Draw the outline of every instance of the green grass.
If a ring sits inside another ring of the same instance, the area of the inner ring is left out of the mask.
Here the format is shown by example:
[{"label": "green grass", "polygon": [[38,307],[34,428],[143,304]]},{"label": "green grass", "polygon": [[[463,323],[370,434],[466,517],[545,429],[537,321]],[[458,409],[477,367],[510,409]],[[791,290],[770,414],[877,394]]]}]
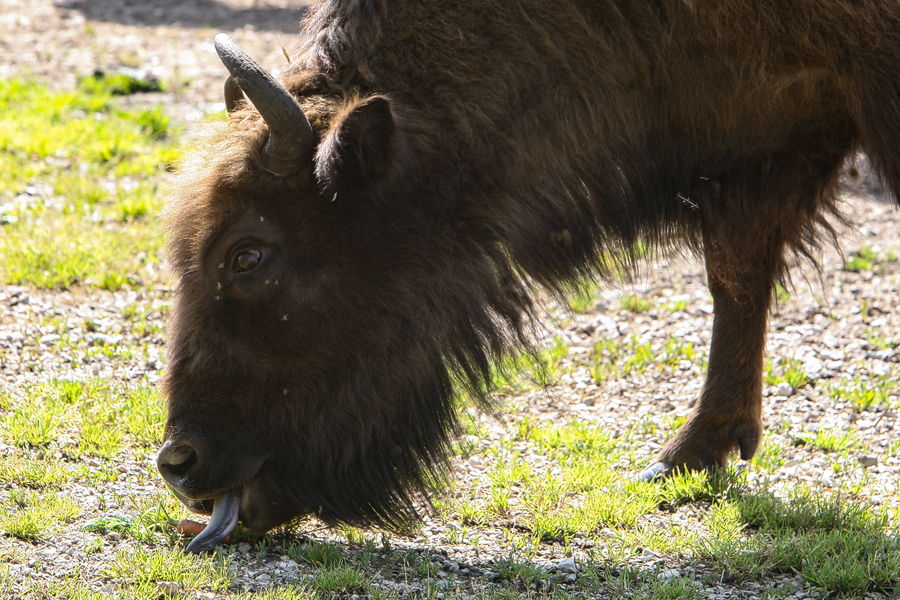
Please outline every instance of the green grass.
[{"label": "green grass", "polygon": [[669,339],[663,347],[656,347],[650,342],[642,341],[633,335],[626,340],[602,339],[595,344],[588,356],[588,367],[595,382],[599,383],[613,379],[623,379],[636,375],[653,374],[673,371],[677,369],[702,373],[706,371],[707,361],[705,351],[701,353],[694,348],[693,344],[675,338]]},{"label": "green grass", "polygon": [[69,92],[54,92],[35,82],[20,79],[0,80],[0,223],[4,230],[0,240],[0,281],[49,288],[67,288],[79,284],[114,290],[127,285],[134,286],[153,281],[162,245],[156,215],[160,207],[162,174],[177,160],[175,133],[160,109],[125,110],[119,107],[112,94],[122,92],[123,81],[109,82],[92,77],[84,80],[81,89]]},{"label": "green grass", "polygon": [[157,494],[150,496],[136,496],[128,499],[131,515],[126,515],[111,513],[92,519],[81,526],[81,530],[101,534],[115,532],[143,543],[155,545],[176,543],[177,539],[173,529],[177,522],[176,516],[184,513],[183,508],[170,494]]},{"label": "green grass", "polygon": [[590,282],[583,282],[572,291],[569,295],[569,308],[576,313],[581,313],[589,311],[594,308],[601,296],[600,289],[598,286]]},{"label": "green grass", "polygon": [[882,252],[874,249],[868,246],[864,246],[858,250],[849,254],[844,264],[844,270],[854,272],[866,271],[870,272],[883,273],[885,269],[884,264],[889,263],[896,262],[897,257],[894,251]]},{"label": "green grass", "polygon": [[620,309],[637,314],[645,313],[649,311],[653,308],[654,304],[651,300],[635,295],[626,295],[620,300]]},{"label": "green grass", "polygon": [[877,375],[859,374],[849,378],[843,378],[827,387],[827,393],[832,400],[845,402],[860,412],[879,407],[892,407],[891,396],[896,397],[899,387],[896,379],[890,375]]},{"label": "green grass", "polygon": [[318,567],[335,567],[345,563],[343,552],[340,547],[330,543],[313,541],[313,542],[292,545],[288,546],[283,549],[284,554],[298,562],[303,562]]},{"label": "green grass", "polygon": [[796,390],[805,387],[809,381],[807,376],[802,369],[802,362],[796,359],[790,359],[782,358],[773,363],[772,359],[767,359],[765,365],[764,380],[765,386],[773,386],[783,382],[790,384],[792,388]]},{"label": "green grass", "polygon": [[890,524],[886,516],[872,512],[871,508],[862,503],[837,493],[823,493],[800,488],[785,500],[768,493],[746,496],[723,508],[715,535],[706,538],[702,553],[706,557],[721,563],[729,574],[755,579],[765,578],[766,574],[798,572],[811,584],[821,589],[826,596],[837,594],[856,597],[868,591],[880,591],[891,596],[900,591],[900,539],[895,525]]},{"label": "green grass", "polygon": [[523,352],[507,358],[499,364],[493,366],[492,388],[497,395],[520,393],[527,390],[543,388],[553,382],[558,376],[557,370],[561,361],[568,353],[568,348],[560,336],[556,336],[553,341],[547,348],[532,352]]},{"label": "green grass", "polygon": [[62,524],[72,522],[82,511],[73,500],[55,491],[41,491],[21,489],[14,489],[9,492],[8,501],[0,509],[0,530],[5,535],[33,542],[47,539],[61,528]]},{"label": "green grass", "polygon": [[229,570],[229,559],[219,554],[208,557],[201,557],[183,554],[180,548],[160,549],[150,549],[138,548],[119,552],[104,571],[106,575],[119,583],[118,587],[130,598],[140,598],[157,599],[160,594],[157,582],[171,582],[177,584],[182,593],[205,591],[219,592],[225,590],[234,579]]},{"label": "green grass", "polygon": [[65,429],[75,434],[66,450],[76,455],[114,458],[127,442],[152,447],[161,443],[165,416],[164,404],[157,391],[143,386],[129,387],[116,382],[97,378],[87,381],[56,380],[26,388],[23,393],[13,394],[9,401],[9,410],[0,422],[0,438],[10,444],[24,448],[48,448],[60,439],[60,431]]},{"label": "green grass", "polygon": [[42,489],[49,488],[56,489],[73,480],[77,477],[76,470],[73,466],[51,458],[42,458],[17,454],[0,458],[0,482],[14,482],[20,486],[35,489]]},{"label": "green grass", "polygon": [[516,557],[514,553],[510,552],[508,556],[496,558],[494,560],[495,575],[502,580],[507,580],[513,588],[524,591],[528,589],[532,585],[541,585],[542,580],[546,579],[551,576],[544,567],[536,564],[529,560],[522,560]]},{"label": "green grass", "polygon": [[345,564],[335,566],[323,568],[318,571],[312,581],[313,590],[326,597],[331,597],[355,594],[367,594],[368,581],[363,571]]}]

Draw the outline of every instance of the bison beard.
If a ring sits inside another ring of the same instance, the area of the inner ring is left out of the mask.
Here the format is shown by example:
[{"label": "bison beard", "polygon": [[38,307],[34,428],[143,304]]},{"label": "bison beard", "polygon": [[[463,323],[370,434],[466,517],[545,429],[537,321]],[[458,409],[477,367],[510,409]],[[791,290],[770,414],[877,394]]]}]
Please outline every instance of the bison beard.
[{"label": "bison beard", "polygon": [[900,33],[900,6],[885,0],[626,1],[622,0],[420,0],[320,0],[305,23],[309,41],[275,80],[222,35],[215,44],[231,75],[226,86],[229,123],[205,125],[167,206],[170,262],[180,281],[170,324],[166,381],[169,415],[159,469],[179,498],[195,511],[215,514],[206,534],[187,549],[201,552],[217,545],[239,517],[249,529],[264,531],[309,512],[331,521],[401,527],[416,517],[414,494],[438,488],[447,465],[449,441],[457,429],[454,396],[464,386],[486,404],[492,363],[527,343],[533,289],[561,290],[585,278],[601,278],[619,265],[632,265],[635,244],[685,244],[705,258],[715,312],[707,380],[691,416],[643,474],[647,479],[679,469],[724,467],[733,450],[750,459],[760,442],[762,373],[767,310],[789,254],[810,255],[835,212],[837,175],[846,158],[865,150],[893,191],[900,185]]}]

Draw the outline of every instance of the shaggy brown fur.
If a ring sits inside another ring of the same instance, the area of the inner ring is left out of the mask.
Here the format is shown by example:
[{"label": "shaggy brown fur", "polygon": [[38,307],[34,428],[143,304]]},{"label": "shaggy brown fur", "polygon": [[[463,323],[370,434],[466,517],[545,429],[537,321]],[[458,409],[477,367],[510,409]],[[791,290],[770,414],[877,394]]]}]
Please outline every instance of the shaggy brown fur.
[{"label": "shaggy brown fur", "polygon": [[[491,362],[522,342],[533,286],[556,288],[607,272],[610,252],[626,263],[635,242],[684,242],[705,256],[715,311],[708,377],[692,417],[656,458],[663,469],[723,466],[733,449],[752,457],[761,436],[761,386],[766,318],[775,281],[784,274],[786,253],[808,254],[834,206],[837,173],[848,154],[867,151],[892,190],[900,190],[900,4],[886,0],[320,0],[308,16],[309,39],[279,78],[298,99],[316,134],[315,158],[295,175],[276,178],[261,166],[260,153],[268,132],[253,107],[235,113],[228,124],[209,126],[168,207],[171,260],[180,282],[167,351],[168,439],[191,444],[197,455],[163,472],[189,505],[208,512],[211,497],[242,487],[241,519],[261,531],[310,511],[332,521],[397,525],[415,516],[410,492],[430,488],[445,464],[449,437],[455,430],[454,385],[485,393]],[[237,255],[249,248],[264,258],[254,271],[234,272]]]}]

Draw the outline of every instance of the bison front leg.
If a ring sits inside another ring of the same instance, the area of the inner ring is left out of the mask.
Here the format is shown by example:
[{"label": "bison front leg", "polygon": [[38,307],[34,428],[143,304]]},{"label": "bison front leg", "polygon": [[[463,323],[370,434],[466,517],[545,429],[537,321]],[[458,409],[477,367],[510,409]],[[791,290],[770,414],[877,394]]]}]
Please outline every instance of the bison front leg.
[{"label": "bison front leg", "polygon": [[705,253],[709,286],[714,302],[714,316],[707,378],[696,406],[686,422],[658,454],[654,463],[639,476],[648,480],[682,469],[698,470],[726,466],[729,454],[739,449],[741,458],[750,460],[759,445],[762,433],[761,404],[762,383],[767,315],[783,246],[771,239],[779,237],[775,232],[756,231],[757,236],[749,236],[746,230],[740,233],[732,231],[720,236],[705,235]]}]

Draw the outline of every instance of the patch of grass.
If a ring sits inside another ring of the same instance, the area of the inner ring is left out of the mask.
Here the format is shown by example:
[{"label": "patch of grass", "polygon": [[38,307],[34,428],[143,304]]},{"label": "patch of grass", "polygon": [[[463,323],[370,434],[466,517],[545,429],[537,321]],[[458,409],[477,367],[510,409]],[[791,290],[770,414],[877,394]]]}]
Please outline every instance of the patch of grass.
[{"label": "patch of grass", "polygon": [[844,264],[844,270],[854,272],[866,271],[873,272],[878,261],[878,256],[869,246],[865,246],[854,252],[850,253]]},{"label": "patch of grass", "polygon": [[274,586],[262,590],[251,592],[237,594],[232,597],[236,600],[309,600],[310,594],[307,588],[302,586]]},{"label": "patch of grass", "polygon": [[700,600],[706,597],[703,586],[698,583],[688,579],[678,577],[672,578],[661,578],[649,570],[641,571],[634,569],[617,569],[607,573],[601,579],[602,583],[598,588],[612,593],[615,598],[642,600]]},{"label": "patch of grass", "polygon": [[57,489],[72,480],[75,475],[72,468],[64,462],[43,458],[19,456],[18,454],[0,458],[0,481],[9,484],[36,489],[43,489],[48,488]]},{"label": "patch of grass", "polygon": [[853,431],[837,431],[823,428],[818,430],[810,442],[814,446],[827,452],[834,452],[839,453],[855,447],[857,443]]},{"label": "patch of grass", "polygon": [[[55,446],[74,456],[89,456],[108,459],[116,456],[132,441],[143,447],[155,447],[160,443],[165,420],[165,407],[156,390],[143,386],[131,388],[113,380],[95,379],[83,381],[57,379],[30,387],[10,399],[8,412],[0,421],[0,441],[23,448],[44,449]],[[52,475],[41,475],[40,462],[36,462],[31,468],[7,466],[37,484]]]},{"label": "patch of grass", "polygon": [[115,290],[153,276],[146,268],[159,262],[162,246],[158,223],[152,217],[160,207],[159,185],[163,171],[171,166],[177,158],[171,127],[159,108],[148,110],[123,110],[116,104],[109,86],[87,86],[74,92],[56,93],[30,80],[0,80],[0,224],[5,228],[0,240],[0,282],[51,288],[66,288],[80,284]]},{"label": "patch of grass", "polygon": [[674,298],[669,301],[663,305],[664,308],[672,312],[681,312],[686,311],[691,304],[690,298],[680,297],[678,298]]},{"label": "patch of grass", "polygon": [[527,589],[533,584],[540,584],[542,579],[548,578],[549,574],[545,568],[528,560],[518,560],[512,552],[506,557],[499,557],[494,559],[494,564],[495,574],[501,579],[509,580],[516,587],[523,590]]},{"label": "patch of grass", "polygon": [[337,567],[346,563],[342,549],[338,546],[327,542],[310,541],[283,547],[284,554],[296,561],[306,563],[316,567],[332,568]]},{"label": "patch of grass", "polygon": [[564,540],[577,533],[592,533],[604,527],[631,527],[646,513],[652,511],[659,500],[655,487],[623,481],[614,464],[620,457],[622,451],[604,428],[582,421],[554,426],[523,418],[517,425],[513,437],[513,443],[528,442],[560,468],[537,471],[519,458],[518,452],[498,453],[496,463],[487,474],[490,484],[489,489],[473,488],[477,500],[461,502],[457,509],[463,525],[474,525],[500,516],[506,517],[515,509],[517,516],[536,539]]},{"label": "patch of grass", "polygon": [[223,591],[233,582],[233,576],[229,571],[229,558],[220,553],[206,556],[185,555],[180,548],[160,548],[150,549],[139,547],[120,551],[104,571],[106,575],[115,579],[123,595],[130,598],[145,598],[155,600],[160,596],[157,582],[172,582],[177,583],[182,594],[203,591]]},{"label": "patch of grass", "polygon": [[667,342],[660,360],[661,363],[673,369],[681,367],[682,361],[686,361],[692,364],[699,358],[699,354],[692,343],[683,341],[676,338],[670,338]]},{"label": "patch of grass", "polygon": [[654,304],[652,300],[640,297],[636,295],[625,295],[620,302],[620,309],[637,314],[640,314],[648,312],[653,308]]},{"label": "patch of grass", "polygon": [[613,378],[623,378],[634,372],[642,373],[646,368],[656,360],[656,355],[652,348],[650,343],[643,343],[634,335],[625,343],[614,340],[602,339],[594,346],[590,360],[590,370],[594,380],[600,382]]},{"label": "patch of grass", "polygon": [[790,293],[788,289],[784,287],[781,283],[777,283],[775,287],[774,294],[775,301],[779,303],[783,303],[790,299]]},{"label": "patch of grass", "polygon": [[339,564],[317,570],[310,581],[310,585],[313,590],[328,597],[357,594],[367,594],[369,583],[364,573],[357,568],[344,564]]},{"label": "patch of grass", "polygon": [[867,342],[873,347],[881,350],[896,348],[900,343],[897,336],[893,335],[889,337],[885,334],[884,328],[867,328],[864,335]]},{"label": "patch of grass", "polygon": [[666,501],[675,505],[685,503],[702,501],[711,503],[737,497],[742,494],[744,487],[742,476],[731,470],[717,470],[712,472],[698,471],[690,471],[678,472],[663,480],[661,494]]},{"label": "patch of grass", "polygon": [[580,313],[587,312],[595,307],[600,297],[600,291],[599,287],[589,282],[584,282],[576,287],[574,291],[570,294],[569,303],[569,307],[573,312]]},{"label": "patch of grass", "polygon": [[784,464],[784,454],[786,450],[785,446],[769,438],[765,438],[761,446],[753,458],[752,462],[754,466],[770,473],[774,472]]},{"label": "patch of grass", "polygon": [[59,424],[58,420],[59,412],[49,407],[42,407],[37,405],[21,406],[4,416],[2,426],[2,433],[4,438],[14,445],[25,447],[42,447],[47,445],[56,438]]},{"label": "patch of grass", "polygon": [[804,387],[808,382],[808,377],[803,371],[803,365],[801,361],[796,359],[791,359],[783,358],[774,363],[770,360],[766,361],[764,376],[764,383],[768,386],[773,386],[783,382],[790,384],[795,390]]},{"label": "patch of grass", "polygon": [[568,348],[561,336],[556,336],[550,346],[537,352],[524,352],[508,357],[499,364],[493,366],[492,386],[496,394],[513,394],[528,390],[547,386],[556,379],[561,360],[568,354]]},{"label": "patch of grass", "polygon": [[100,534],[115,532],[146,544],[174,543],[178,538],[173,529],[178,520],[175,515],[182,515],[187,510],[167,493],[158,495],[130,497],[130,502],[137,515],[133,516],[117,514],[110,514],[95,518],[80,527],[85,531]]},{"label": "patch of grass", "polygon": [[[824,493],[801,489],[794,491],[786,500],[769,493],[747,495],[723,507],[701,547],[701,556],[717,562],[730,574],[755,579],[774,573],[797,572],[810,583],[821,588],[826,597],[837,594],[856,597],[871,591],[878,591],[892,595],[900,588],[900,541],[896,528],[889,525],[886,515],[874,513],[865,504],[843,497],[838,493]],[[744,534],[748,530],[754,533],[748,537]]]},{"label": "patch of grass", "polygon": [[126,72],[112,73],[97,71],[91,75],[80,79],[78,89],[90,95],[127,95],[139,93],[154,92],[163,90],[161,83],[155,79],[138,77],[135,75],[139,72],[131,73]]},{"label": "patch of grass", "polygon": [[144,385],[127,391],[123,400],[123,417],[125,429],[139,444],[149,447],[156,447],[162,443],[166,416],[166,405],[158,390]]},{"label": "patch of grass", "polygon": [[693,580],[681,577],[672,577],[658,580],[650,584],[649,589],[649,595],[643,596],[651,600],[700,600],[708,597],[703,586]]},{"label": "patch of grass", "polygon": [[39,491],[19,489],[9,491],[9,502],[0,507],[0,529],[6,535],[28,541],[44,540],[58,530],[61,524],[70,522],[80,515],[81,509],[72,499],[54,491]]},{"label": "patch of grass", "polygon": [[854,376],[851,380],[841,379],[838,383],[828,386],[827,393],[832,400],[846,402],[860,413],[875,407],[889,405],[891,396],[897,394],[897,381],[892,379],[888,376],[871,376],[863,374]]},{"label": "patch of grass", "polygon": [[95,414],[83,417],[82,426],[80,432],[81,442],[80,449],[83,454],[104,458],[112,458],[121,450],[124,433],[115,421],[105,419],[101,417],[97,418]]}]

